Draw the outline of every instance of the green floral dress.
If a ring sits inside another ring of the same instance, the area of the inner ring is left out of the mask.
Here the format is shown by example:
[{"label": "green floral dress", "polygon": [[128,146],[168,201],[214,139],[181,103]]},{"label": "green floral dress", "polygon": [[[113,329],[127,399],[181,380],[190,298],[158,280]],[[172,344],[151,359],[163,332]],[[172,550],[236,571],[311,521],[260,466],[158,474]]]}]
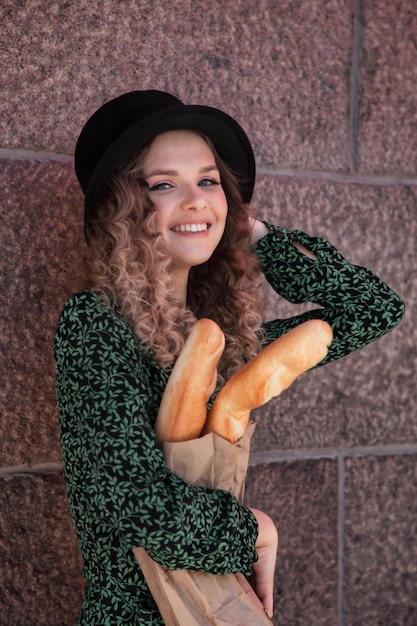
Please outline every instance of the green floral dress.
[{"label": "green floral dress", "polygon": [[[241,505],[227,492],[195,487],[183,481],[167,468],[153,431],[158,408],[169,374],[160,368],[150,353],[144,350],[117,306],[107,306],[93,293],[84,291],[71,297],[66,303],[59,322],[55,342],[57,389],[64,473],[71,510],[84,562],[84,575],[87,581],[85,597],[79,624],[83,626],[159,625],[163,622],[131,550],[134,546],[144,546],[152,558],[166,567],[200,570],[220,574],[240,571],[249,574],[256,555],[257,522],[249,509]],[[293,303],[313,302],[323,307],[289,319],[265,323],[266,337],[270,342],[304,320],[318,318],[327,320],[333,328],[334,340],[324,363],[337,359],[369,343],[393,328],[403,316],[403,304],[400,298],[369,270],[351,265],[324,239],[312,238],[299,231],[290,232],[270,225],[270,232],[254,246],[266,278],[278,293]],[[296,240],[314,252],[319,261],[314,261],[302,254],[291,244]]]}]

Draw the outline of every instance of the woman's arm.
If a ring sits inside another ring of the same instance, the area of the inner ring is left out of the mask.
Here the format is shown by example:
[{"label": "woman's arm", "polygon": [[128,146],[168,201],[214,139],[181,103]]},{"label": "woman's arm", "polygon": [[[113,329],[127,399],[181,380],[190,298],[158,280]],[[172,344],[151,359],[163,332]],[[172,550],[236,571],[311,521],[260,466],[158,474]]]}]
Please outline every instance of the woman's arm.
[{"label": "woman's arm", "polygon": [[[301,231],[290,231],[275,226],[263,224],[268,232],[256,240],[254,248],[262,267],[265,277],[277,293],[292,303],[313,303],[321,307],[285,320],[279,319],[265,323],[266,341],[271,341],[303,321],[310,319],[323,319],[331,325],[334,338],[327,356],[321,364],[340,358],[372,342],[396,326],[404,316],[404,304],[401,298],[370,270],[348,263],[326,239],[311,237]],[[265,230],[256,222],[253,227],[254,239]]]},{"label": "woman's arm", "polygon": [[[250,218],[251,226],[251,241],[253,245],[263,237],[267,235],[271,232],[268,226],[263,222]],[[309,250],[297,242],[292,243],[301,253],[314,260],[317,261],[317,257]]]},{"label": "woman's arm", "polygon": [[142,545],[154,560],[169,568],[178,569],[194,569],[220,574],[240,571],[248,575],[256,558],[255,543],[259,532],[256,518],[247,507],[241,506],[229,492],[195,487],[185,482],[168,469],[154,433],[151,414],[155,417],[155,394],[161,395],[164,383],[155,365],[153,373],[137,348],[135,338],[124,321],[118,320],[112,312],[99,307],[90,293],[67,305],[58,328],[55,347],[58,398],[64,468],[74,515],[89,519],[89,524],[111,536],[117,536],[125,549]]}]

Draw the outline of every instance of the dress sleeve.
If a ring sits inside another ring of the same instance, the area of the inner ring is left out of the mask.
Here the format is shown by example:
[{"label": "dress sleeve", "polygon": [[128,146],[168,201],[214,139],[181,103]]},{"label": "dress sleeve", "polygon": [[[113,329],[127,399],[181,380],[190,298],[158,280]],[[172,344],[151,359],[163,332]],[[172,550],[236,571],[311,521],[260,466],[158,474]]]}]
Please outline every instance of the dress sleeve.
[{"label": "dress sleeve", "polygon": [[[370,270],[348,263],[338,251],[324,238],[311,237],[299,230],[291,231],[275,226],[267,224],[270,232],[256,243],[254,248],[266,279],[277,293],[292,303],[313,303],[321,307],[284,320],[279,319],[265,323],[266,340],[270,342],[300,323],[310,319],[323,319],[329,323],[333,331],[333,341],[326,358],[319,364],[322,365],[342,357],[374,341],[395,327],[404,316],[404,304],[401,298]],[[299,243],[315,254],[317,260],[311,259],[296,248],[293,243]]]},{"label": "dress sleeve", "polygon": [[149,367],[140,350],[132,348],[126,338],[126,323],[119,320],[112,311],[92,306],[88,297],[80,296],[67,302],[58,327],[55,344],[58,401],[61,429],[61,443],[65,474],[70,500],[76,509],[87,507],[84,513],[100,531],[110,537],[115,535],[126,550],[143,545],[152,558],[167,568],[200,570],[220,574],[240,571],[249,574],[253,563],[257,558],[254,546],[258,531],[256,519],[247,507],[239,505],[236,499],[226,491],[193,487],[168,469],[154,433],[149,414],[154,383],[150,378]]}]

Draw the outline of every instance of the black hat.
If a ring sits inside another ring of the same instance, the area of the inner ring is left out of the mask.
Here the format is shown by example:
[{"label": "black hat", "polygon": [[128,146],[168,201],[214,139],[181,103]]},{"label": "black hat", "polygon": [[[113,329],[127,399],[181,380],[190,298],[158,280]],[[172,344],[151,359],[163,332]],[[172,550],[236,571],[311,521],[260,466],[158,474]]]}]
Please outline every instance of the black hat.
[{"label": "black hat", "polygon": [[249,202],[252,196],[255,180],[255,163],[252,147],[246,134],[238,123],[231,117],[222,111],[211,107],[196,105],[186,105],[170,93],[154,90],[130,92],[107,102],[92,115],[83,128],[77,142],[75,152],[75,170],[82,189],[85,195],[85,224],[92,217],[93,209],[105,184],[109,181],[117,166],[139,152],[142,147],[161,133],[173,130],[194,130],[202,133],[211,139],[219,155],[232,170],[239,175],[241,195],[244,202]]}]

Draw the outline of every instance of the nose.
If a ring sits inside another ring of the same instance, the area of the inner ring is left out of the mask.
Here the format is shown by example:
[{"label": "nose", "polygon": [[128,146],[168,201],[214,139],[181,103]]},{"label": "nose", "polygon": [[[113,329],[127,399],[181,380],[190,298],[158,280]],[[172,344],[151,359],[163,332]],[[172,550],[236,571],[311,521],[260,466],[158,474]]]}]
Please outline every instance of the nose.
[{"label": "nose", "polygon": [[203,192],[200,187],[192,186],[188,186],[184,191],[183,196],[181,202],[181,206],[183,210],[191,210],[200,211],[206,207],[206,200]]}]

